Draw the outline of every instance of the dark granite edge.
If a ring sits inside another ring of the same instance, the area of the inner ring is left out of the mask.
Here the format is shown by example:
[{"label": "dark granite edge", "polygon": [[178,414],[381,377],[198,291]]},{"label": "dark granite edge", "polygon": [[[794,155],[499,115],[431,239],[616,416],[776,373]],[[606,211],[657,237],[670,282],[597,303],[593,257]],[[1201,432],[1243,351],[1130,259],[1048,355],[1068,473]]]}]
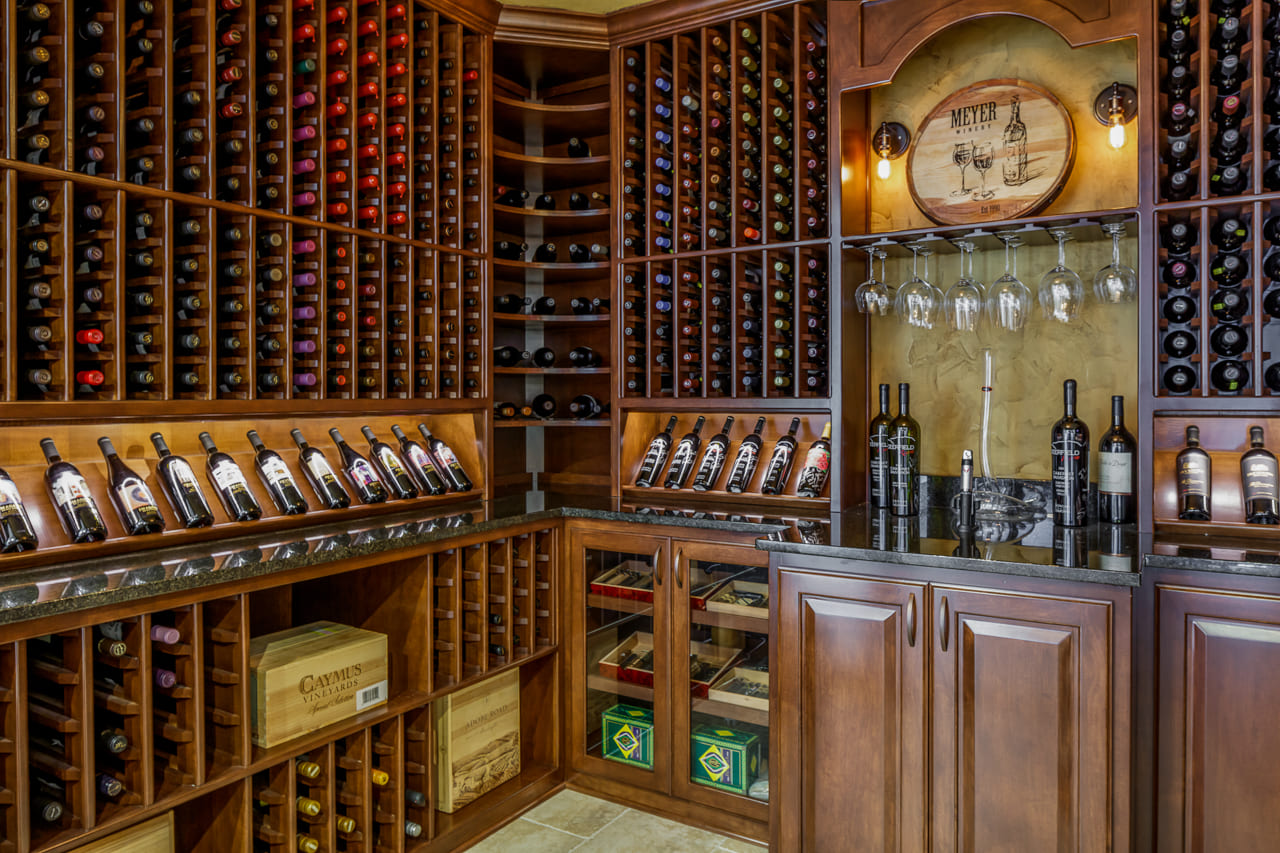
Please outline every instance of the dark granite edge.
[{"label": "dark granite edge", "polygon": [[1041,564],[968,558],[951,555],[937,555],[843,546],[823,545],[762,539],[755,544],[758,549],[772,552],[863,560],[889,564],[983,572],[996,574],[1134,587],[1141,586],[1141,573],[1137,571],[1108,571],[1104,569],[1073,568]]},{"label": "dark granite edge", "polygon": [[1191,571],[1201,571],[1225,574],[1273,578],[1280,578],[1280,564],[1265,563],[1243,560],[1229,560],[1205,557],[1178,556],[1158,554],[1146,554],[1143,558],[1143,564],[1145,568]]}]

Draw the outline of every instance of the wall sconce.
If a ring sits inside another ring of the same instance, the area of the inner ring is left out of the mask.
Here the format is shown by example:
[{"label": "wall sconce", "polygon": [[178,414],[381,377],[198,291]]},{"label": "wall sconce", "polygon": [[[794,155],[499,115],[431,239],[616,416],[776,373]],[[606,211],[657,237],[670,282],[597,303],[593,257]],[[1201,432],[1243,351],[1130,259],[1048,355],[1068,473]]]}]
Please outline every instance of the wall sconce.
[{"label": "wall sconce", "polygon": [[884,180],[889,178],[891,173],[891,160],[896,159],[906,152],[910,141],[910,135],[908,131],[902,124],[895,122],[883,122],[873,138],[873,149],[879,159],[877,166],[877,174],[880,179]]},{"label": "wall sconce", "polygon": [[1094,114],[1098,121],[1109,128],[1109,142],[1114,149],[1123,148],[1126,139],[1125,124],[1129,123],[1136,116],[1137,106],[1137,93],[1133,86],[1115,82],[1098,94],[1094,106]]}]

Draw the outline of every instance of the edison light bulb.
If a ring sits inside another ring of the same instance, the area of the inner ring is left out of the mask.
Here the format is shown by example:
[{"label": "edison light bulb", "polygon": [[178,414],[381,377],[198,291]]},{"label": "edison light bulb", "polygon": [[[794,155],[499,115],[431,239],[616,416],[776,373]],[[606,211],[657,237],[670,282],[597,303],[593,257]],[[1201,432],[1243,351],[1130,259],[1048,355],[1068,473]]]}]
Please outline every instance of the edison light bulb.
[{"label": "edison light bulb", "polygon": [[1125,127],[1122,118],[1114,121],[1110,126],[1109,131],[1109,137],[1110,145],[1115,149],[1119,149],[1124,146],[1126,139]]},{"label": "edison light bulb", "polygon": [[882,157],[879,160],[877,167],[877,174],[880,179],[887,180],[891,174],[891,163],[889,159]]}]

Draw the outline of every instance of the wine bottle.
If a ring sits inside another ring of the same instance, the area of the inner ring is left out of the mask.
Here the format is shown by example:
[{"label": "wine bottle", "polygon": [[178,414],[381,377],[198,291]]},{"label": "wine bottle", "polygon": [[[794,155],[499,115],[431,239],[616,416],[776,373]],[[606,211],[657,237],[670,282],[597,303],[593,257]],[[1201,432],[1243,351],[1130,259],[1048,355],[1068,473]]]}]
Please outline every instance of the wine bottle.
[{"label": "wine bottle", "polygon": [[1244,362],[1233,359],[1215,361],[1210,371],[1210,380],[1213,386],[1220,392],[1226,394],[1238,393],[1249,385],[1249,368]]},{"label": "wine bottle", "polygon": [[231,519],[237,521],[248,521],[261,519],[262,510],[239,466],[230,455],[218,450],[209,432],[201,432],[199,438],[207,454],[206,461],[207,473],[224,508]]},{"label": "wine bottle", "polygon": [[1164,385],[1171,393],[1178,394],[1188,393],[1196,387],[1198,377],[1194,369],[1186,365],[1177,364],[1170,367],[1164,372],[1162,381]]},{"label": "wine bottle", "polygon": [[107,463],[108,471],[108,484],[112,501],[127,533],[133,535],[161,532],[166,524],[144,479],[140,477],[121,460],[109,438],[101,437],[97,443]]},{"label": "wine bottle", "polygon": [[1264,427],[1250,426],[1250,449],[1243,454],[1240,460],[1245,519],[1249,524],[1280,524],[1280,496],[1278,489],[1276,456],[1264,448]]},{"label": "wine bottle", "polygon": [[891,505],[890,468],[892,464],[892,456],[891,425],[893,421],[890,410],[891,400],[891,389],[889,384],[879,384],[880,410],[870,423],[868,432],[869,444],[870,504],[877,509],[888,509]]},{"label": "wine bottle", "polygon": [[278,508],[286,514],[304,514],[309,508],[305,498],[283,459],[278,453],[267,448],[255,430],[250,430],[247,435],[256,452],[255,465],[267,488]]},{"label": "wine bottle", "polygon": [[653,486],[657,478],[661,474],[671,450],[673,442],[673,431],[677,422],[677,416],[671,416],[665,430],[655,435],[649,444],[634,483],[636,487],[648,488]]},{"label": "wine bottle", "polygon": [[571,417],[582,420],[591,419],[601,416],[605,410],[604,405],[592,395],[583,394],[576,397],[570,401],[568,408]]},{"label": "wine bottle", "polygon": [[698,416],[692,430],[683,437],[676,446],[672,455],[671,464],[664,482],[664,487],[670,489],[680,489],[684,487],[694,467],[697,456],[697,452],[701,444],[700,433],[705,421],[704,416]]},{"label": "wine bottle", "polygon": [[734,416],[727,416],[721,430],[708,441],[692,485],[695,491],[706,491],[712,489],[718,481],[726,461],[730,442],[729,433],[735,420]]},{"label": "wine bottle", "polygon": [[350,506],[350,496],[333,471],[322,451],[306,442],[300,430],[295,428],[290,434],[299,450],[299,459],[305,476],[315,494],[327,509],[342,509]]},{"label": "wine bottle", "polygon": [[408,464],[409,469],[421,487],[424,494],[439,495],[448,492],[448,486],[431,456],[419,443],[408,438],[399,426],[393,424],[391,428],[394,437],[399,441],[402,457]]},{"label": "wine bottle", "polygon": [[919,513],[919,470],[921,450],[921,438],[918,423],[909,415],[909,383],[899,383],[899,413],[890,424],[889,433],[890,464],[889,471],[890,509],[895,516],[913,516]]},{"label": "wine bottle", "polygon": [[37,549],[38,545],[38,538],[15,483],[4,470],[0,468],[0,553],[11,553]]},{"label": "wine bottle", "polygon": [[1078,527],[1087,524],[1087,505],[1089,482],[1089,434],[1087,426],[1076,414],[1076,381],[1069,379],[1064,382],[1064,415],[1052,428],[1051,441],[1051,455],[1054,525]]},{"label": "wine bottle", "polygon": [[825,487],[830,471],[831,461],[831,446],[830,442],[831,426],[829,421],[824,427],[821,437],[812,444],[808,452],[798,480],[796,496],[806,498],[818,498]]},{"label": "wine bottle", "polygon": [[426,442],[425,447],[436,461],[438,469],[449,483],[450,487],[455,491],[462,492],[471,491],[474,487],[472,481],[466,473],[453,450],[442,440],[433,436],[425,424],[419,423],[418,428]]},{"label": "wine bottle", "polygon": [[77,543],[102,541],[106,538],[107,532],[106,526],[85,480],[75,466],[62,460],[52,439],[44,438],[40,443],[48,465],[45,474],[45,481],[64,528],[73,541]]},{"label": "wine bottle", "polygon": [[785,490],[795,459],[795,454],[798,444],[796,436],[800,423],[800,418],[793,418],[788,432],[777,440],[772,454],[764,472],[761,488],[761,495],[779,495]]},{"label": "wine bottle", "polygon": [[366,504],[371,504],[385,502],[388,498],[388,492],[371,463],[346,443],[341,434],[336,428],[331,428],[328,433],[338,448],[342,459],[343,472],[358,498]]},{"label": "wine bottle", "polygon": [[557,410],[557,400],[550,394],[543,393],[536,395],[527,407],[529,416],[545,419],[550,419],[555,417]]},{"label": "wine bottle", "polygon": [[1124,426],[1124,397],[1112,396],[1112,423],[1110,429],[1102,435],[1099,446],[1098,490],[1099,494],[1099,521],[1112,524],[1132,524],[1136,519],[1136,467],[1135,462],[1137,447],[1135,439]]},{"label": "wine bottle", "polygon": [[1179,518],[1183,520],[1210,521],[1212,517],[1211,505],[1212,474],[1210,457],[1200,446],[1198,425],[1188,425],[1185,431],[1186,447],[1178,453],[1175,463],[1179,501]]},{"label": "wine bottle", "polygon": [[394,499],[408,499],[416,497],[418,493],[415,483],[390,445],[378,439],[371,428],[367,425],[361,427],[361,432],[369,443],[369,458]]}]

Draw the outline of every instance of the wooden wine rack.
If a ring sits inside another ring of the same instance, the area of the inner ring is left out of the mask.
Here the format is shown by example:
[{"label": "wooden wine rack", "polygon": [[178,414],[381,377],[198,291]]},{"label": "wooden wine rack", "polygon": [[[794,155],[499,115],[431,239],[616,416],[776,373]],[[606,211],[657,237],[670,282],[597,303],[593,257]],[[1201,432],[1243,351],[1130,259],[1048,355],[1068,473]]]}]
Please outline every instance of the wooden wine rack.
[{"label": "wooden wine rack", "polygon": [[[216,400],[221,411],[297,410],[297,404],[395,408],[407,400],[484,399],[483,354],[486,284],[489,37],[419,4],[183,3],[146,5],[118,0],[95,4],[91,15],[67,0],[53,0],[51,18],[41,24],[10,10],[0,43],[17,62],[19,81],[5,96],[0,169],[6,253],[0,274],[4,295],[0,403],[130,403],[133,412],[209,411]],[[98,409],[63,406],[58,411],[81,416]],[[32,327],[48,327],[47,341],[32,340]]]}]

